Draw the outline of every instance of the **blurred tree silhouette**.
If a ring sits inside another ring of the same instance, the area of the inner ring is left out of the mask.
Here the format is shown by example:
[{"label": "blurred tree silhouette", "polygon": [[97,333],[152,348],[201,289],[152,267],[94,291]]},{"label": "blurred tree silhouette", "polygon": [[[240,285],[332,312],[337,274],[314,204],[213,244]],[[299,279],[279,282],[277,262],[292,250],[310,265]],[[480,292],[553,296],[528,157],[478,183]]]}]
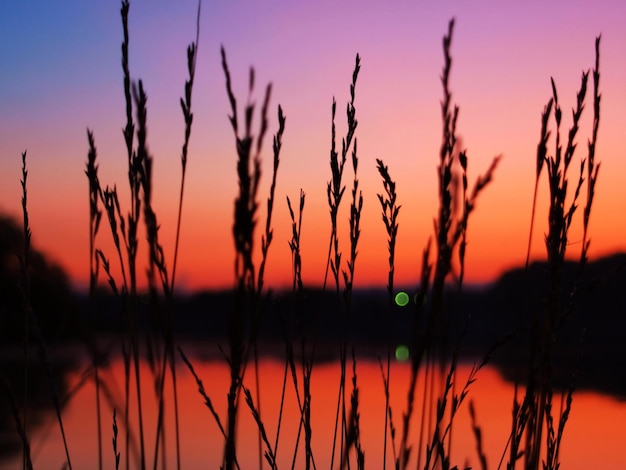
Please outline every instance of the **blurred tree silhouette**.
[{"label": "blurred tree silhouette", "polygon": [[[71,291],[68,277],[60,266],[49,261],[43,253],[31,247],[30,269],[31,297],[33,307],[40,328],[46,341],[53,341],[75,337],[76,333],[77,304]],[[15,221],[0,214],[0,340],[3,344],[21,342],[23,338],[23,314],[21,290],[21,278],[18,256],[23,250],[23,231]]]}]

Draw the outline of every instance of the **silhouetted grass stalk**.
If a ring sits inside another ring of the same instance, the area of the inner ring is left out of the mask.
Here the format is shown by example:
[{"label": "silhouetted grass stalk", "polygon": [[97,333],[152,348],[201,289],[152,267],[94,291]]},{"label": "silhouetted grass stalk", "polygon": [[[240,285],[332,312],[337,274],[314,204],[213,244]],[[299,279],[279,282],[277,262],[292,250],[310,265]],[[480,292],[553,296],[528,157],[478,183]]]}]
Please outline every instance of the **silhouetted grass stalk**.
[{"label": "silhouetted grass stalk", "polygon": [[[340,456],[344,451],[344,447],[347,430],[347,420],[345,404],[345,392],[347,349],[347,330],[351,307],[353,282],[358,240],[360,233],[360,215],[362,207],[362,195],[358,192],[358,181],[356,174],[358,163],[355,133],[358,123],[355,117],[355,109],[354,105],[356,84],[360,68],[360,57],[357,53],[350,88],[350,101],[347,105],[346,111],[348,128],[345,137],[342,141],[341,161],[336,150],[334,120],[336,108],[336,102],[333,97],[332,112],[332,139],[330,161],[332,180],[327,185],[327,195],[331,218],[331,246],[335,255],[333,260],[329,255],[326,271],[327,275],[329,264],[335,280],[337,296],[339,296],[339,274],[341,270],[345,285],[344,298],[346,309],[343,319],[340,323],[342,327],[342,343],[340,347],[341,374],[338,395],[333,444],[331,455],[331,468],[334,460],[337,432],[340,428]],[[341,269],[341,255],[337,232],[337,220],[339,208],[345,188],[342,184],[343,169],[351,148],[354,177],[349,221],[351,249],[346,271]],[[325,274],[324,288],[326,284],[326,274]]]},{"label": "silhouetted grass stalk", "polygon": [[[302,430],[304,427],[305,441],[305,469],[310,469],[312,464],[315,468],[311,439],[312,435],[311,412],[311,391],[310,387],[313,364],[313,352],[307,353],[307,338],[305,322],[306,320],[302,315],[295,319],[299,325],[300,343],[301,347],[300,362],[303,384],[302,395],[299,390],[291,336],[288,330],[286,338],[286,368],[290,368],[300,414],[300,419],[292,463],[292,469],[295,465]],[[303,292],[301,247],[300,242],[302,223],[302,217],[305,201],[305,194],[301,188],[298,216],[297,222],[289,197],[286,198],[292,224],[292,237],[288,244],[292,254],[293,276],[292,286],[293,304],[290,322],[293,323],[295,314],[301,311]]]},{"label": "silhouetted grass stalk", "polygon": [[[135,373],[135,381],[137,397],[140,443],[140,470],[145,470],[145,450],[143,426],[143,412],[141,404],[141,393],[139,363],[138,324],[138,302],[136,288],[136,259],[138,243],[137,235],[138,221],[141,208],[139,170],[141,163],[133,149],[135,126],[133,121],[132,112],[131,80],[130,76],[128,51],[129,45],[128,17],[130,5],[128,0],[123,0],[121,10],[123,30],[122,55],[123,85],[126,108],[126,125],[123,131],[126,145],[128,164],[128,176],[131,200],[126,233],[124,219],[120,214],[121,231],[127,239],[126,246],[130,285],[125,285],[125,291],[129,294],[126,300],[126,315],[128,319],[128,351],[124,361],[129,361],[132,356]],[[125,376],[126,384],[125,428],[127,432],[126,449],[127,469],[129,452],[128,445],[128,420],[130,397],[130,375],[130,364],[126,364],[124,369],[128,372]],[[119,204],[115,193],[116,205],[119,213]],[[120,266],[125,265],[120,258]]]},{"label": "silhouetted grass stalk", "polygon": [[[19,258],[21,274],[21,287],[23,314],[26,318],[25,345],[25,395],[28,390],[28,381],[29,339],[31,331],[38,347],[38,354],[40,362],[49,384],[51,397],[62,438],[65,452],[67,467],[71,470],[72,466],[61,413],[61,407],[58,393],[56,387],[47,349],[44,338],[38,324],[32,305],[30,282],[30,262],[31,234],[27,204],[27,179],[28,173],[26,165],[26,150],[22,154],[22,195],[23,229],[24,243],[23,252],[19,254]],[[24,448],[23,466],[25,466],[31,458],[27,454],[28,449]],[[26,421],[26,413],[25,411],[23,430],[27,432]],[[29,406],[26,395],[25,404],[25,409]]]},{"label": "silhouetted grass stalk", "polygon": [[[360,236],[360,220],[363,204],[363,197],[359,187],[357,175],[358,162],[357,151],[357,138],[354,137],[352,152],[352,163],[354,175],[349,221],[350,233],[350,258],[347,263],[347,269],[342,271],[344,282],[344,297],[346,305],[346,313],[344,318],[343,335],[343,362],[346,363],[347,353],[348,332],[352,314],[352,301],[355,267],[358,250],[358,243]],[[350,446],[354,444],[357,454],[357,465],[360,470],[364,465],[364,456],[360,444],[360,437],[358,405],[358,391],[356,377],[356,361],[353,348],[353,389],[351,403],[350,419],[346,416],[345,407],[345,365],[342,380],[343,423],[346,440],[345,453],[348,454]],[[353,82],[351,86],[351,101],[354,102],[354,89],[358,72],[360,68],[360,59],[357,53]],[[354,117],[355,112],[354,105],[348,111],[349,115],[348,120],[354,121],[354,129],[358,123]]]},{"label": "silhouetted grass stalk", "polygon": [[556,125],[555,138],[555,155],[547,157],[546,162],[550,192],[549,227],[546,243],[548,258],[548,296],[542,318],[538,319],[533,337],[537,338],[536,377],[538,392],[531,410],[531,420],[532,428],[527,441],[528,447],[526,464],[527,468],[539,468],[543,428],[552,418],[551,412],[552,392],[550,384],[551,380],[552,343],[557,322],[561,314],[560,296],[561,292],[561,276],[567,242],[567,235],[582,180],[582,168],[577,188],[570,208],[566,213],[567,175],[574,148],[573,140],[578,130],[578,122],[582,113],[584,98],[586,91],[587,74],[584,72],[577,101],[577,107],[573,114],[574,121],[570,133],[565,153],[563,158],[560,136],[561,112],[555,85],[552,79],[554,113]]},{"label": "silhouetted grass stalk", "polygon": [[[28,432],[28,422],[27,420],[29,404],[28,394],[29,386],[30,352],[30,316],[28,304],[30,303],[30,284],[28,270],[30,247],[30,232],[28,220],[27,204],[27,195],[26,180],[27,174],[25,166],[26,156],[26,150],[22,154],[22,169],[23,179],[21,180],[22,190],[22,207],[23,213],[24,243],[23,252],[19,257],[22,279],[21,278],[22,287],[24,322],[23,342],[24,356],[24,400],[23,423],[22,427],[26,436]],[[25,445],[23,448],[23,468],[30,460],[30,452]]]},{"label": "silhouetted grass stalk", "polygon": [[[450,20],[448,32],[443,39],[444,65],[441,79],[444,95],[441,105],[443,125],[443,133],[438,170],[438,186],[439,206],[438,215],[435,223],[436,257],[432,289],[430,299],[431,303],[427,321],[424,343],[420,348],[419,357],[426,354],[426,378],[424,382],[424,389],[422,410],[433,410],[432,400],[439,391],[436,375],[435,365],[436,361],[440,361],[440,370],[443,366],[445,345],[446,341],[444,330],[443,305],[443,293],[445,280],[451,270],[452,248],[449,244],[449,234],[452,228],[452,194],[450,185],[452,181],[452,167],[454,160],[454,150],[456,142],[456,123],[458,115],[458,106],[452,108],[449,81],[452,59],[450,53],[454,20]],[[420,467],[422,446],[420,441],[418,461]],[[422,413],[422,431],[426,416]],[[428,434],[431,432],[429,423]]]},{"label": "silhouetted grass stalk", "polygon": [[[594,71],[594,112],[592,137],[588,144],[588,161],[581,160],[579,176],[570,203],[565,202],[568,195],[568,170],[576,149],[575,140],[583,110],[589,72],[583,72],[580,87],[576,99],[576,106],[572,111],[572,125],[569,129],[565,152],[562,147],[560,137],[560,127],[562,116],[555,83],[551,79],[552,97],[544,109],[537,155],[537,180],[544,162],[547,168],[550,198],[546,244],[548,263],[546,285],[546,295],[543,312],[537,310],[533,318],[530,371],[524,400],[517,410],[514,419],[511,453],[508,468],[513,468],[521,453],[518,449],[521,438],[525,434],[525,468],[538,469],[541,461],[544,468],[555,469],[559,467],[558,451],[564,428],[571,409],[573,386],[568,390],[566,402],[559,413],[559,425],[556,435],[554,428],[554,417],[552,409],[552,347],[564,321],[573,308],[573,299],[577,293],[589,246],[587,231],[599,166],[594,162],[600,111],[599,76],[599,36],[595,43],[596,60]],[[578,271],[568,306],[564,308],[561,304],[562,272],[568,241],[568,234],[584,180],[585,163],[587,166],[587,201],[584,207],[583,220],[583,242]],[[556,131],[554,155],[548,155],[547,146],[550,133],[547,129],[548,120],[553,108]],[[545,445],[542,438],[544,426],[548,429]],[[544,447],[547,453],[546,458],[542,460],[541,453]]]},{"label": "silhouetted grass stalk", "polygon": [[356,455],[356,464],[358,470],[364,470],[365,466],[365,455],[361,444],[360,433],[359,391],[357,384],[356,361],[355,353],[353,347],[352,352],[353,373],[352,382],[351,407],[350,416],[347,423],[346,444],[343,454],[342,461],[342,468],[349,467],[349,458],[350,450],[354,447]]},{"label": "silhouetted grass stalk", "polygon": [[[148,246],[148,267],[147,272],[149,292],[153,320],[158,327],[165,329],[163,333],[166,337],[170,335],[163,326],[155,278],[156,273],[158,273],[166,298],[169,298],[169,285],[168,273],[165,261],[164,251],[159,241],[158,234],[159,225],[152,204],[152,170],[153,160],[147,149],[147,96],[143,88],[143,84],[140,79],[137,85],[133,84],[133,92],[137,113],[137,154],[139,178],[143,199],[143,210]],[[155,381],[154,390],[158,404],[158,415],[154,454],[154,467],[157,467],[159,446],[166,437],[161,433],[164,408],[163,389],[164,385],[167,359],[167,345],[164,349],[164,356],[160,364],[155,362],[155,355],[152,348],[158,348],[158,344],[150,344],[151,338],[147,336],[148,360]],[[138,400],[142,399],[138,391]],[[157,350],[156,356],[160,355]]]},{"label": "silhouetted grass stalk", "polygon": [[114,408],[113,413],[113,425],[112,423],[113,434],[112,443],[115,460],[115,466],[116,470],[119,470],[120,455],[117,444],[118,430],[117,422],[116,417],[116,411]]},{"label": "silhouetted grass stalk", "polygon": [[295,295],[296,291],[301,293],[303,289],[302,274],[301,275],[302,265],[300,242],[302,223],[302,217],[305,201],[305,193],[301,190],[300,191],[298,219],[297,223],[296,220],[289,197],[287,196],[287,202],[292,224],[292,239],[288,242],[292,255],[293,274],[292,291]]},{"label": "silhouetted grass stalk", "polygon": [[[388,260],[389,268],[387,287],[388,295],[387,330],[387,353],[386,376],[383,372],[383,378],[385,389],[385,418],[383,452],[383,470],[386,469],[386,465],[388,428],[388,420],[392,414],[389,405],[389,387],[391,382],[390,371],[391,358],[392,312],[394,300],[395,249],[397,238],[398,226],[397,219],[400,207],[397,203],[397,195],[395,189],[395,183],[390,176],[387,168],[381,159],[377,159],[377,169],[383,180],[383,185],[386,195],[377,194],[381,205],[382,213],[382,217],[386,230],[388,238],[388,248],[389,256]],[[394,462],[396,459],[394,448]]]},{"label": "silhouetted grass stalk", "polygon": [[[252,413],[254,419],[259,429],[259,433],[261,434],[261,438],[267,449],[264,454],[272,470],[276,470],[277,468],[276,458],[274,450],[268,439],[264,424],[261,419],[259,412],[255,406],[251,393],[247,388],[243,387],[244,394],[248,405]],[[262,469],[262,464],[258,467]]]},{"label": "silhouetted grass stalk", "polygon": [[[267,211],[265,228],[265,232],[261,238],[261,247],[262,257],[259,269],[254,303],[255,323],[251,337],[253,349],[255,373],[255,387],[257,404],[255,410],[258,415],[259,422],[261,422],[261,415],[260,376],[259,371],[258,348],[255,336],[260,320],[260,303],[262,291],[264,284],[264,274],[269,248],[273,239],[273,231],[271,224],[273,210],[275,198],[275,191],[277,174],[280,160],[280,151],[282,147],[282,137],[284,132],[286,120],[280,105],[278,107],[278,118],[279,128],[276,134],[273,138],[273,165],[272,180],[267,201]],[[262,468],[262,445],[263,431],[259,428],[258,444],[259,450],[259,468]],[[259,160],[262,141],[262,138],[257,141],[257,155],[256,159]],[[266,117],[269,94],[268,94],[261,114]],[[262,129],[260,136],[265,133],[265,129]],[[262,125],[267,126],[266,120],[264,120]]]},{"label": "silhouetted grass stalk", "polygon": [[193,115],[191,111],[192,95],[195,73],[199,40],[200,24],[201,1],[199,0],[196,21],[196,41],[191,43],[187,49],[187,65],[189,77],[185,84],[184,96],[180,100],[181,107],[185,123],[185,132],[181,155],[181,163],[182,171],[177,220],[171,281],[168,283],[164,260],[155,257],[159,252],[160,246],[156,238],[157,234],[156,230],[149,231],[155,238],[150,242],[155,248],[151,250],[150,265],[157,263],[157,267],[161,273],[162,286],[166,299],[166,324],[163,329],[163,337],[165,344],[162,361],[162,370],[159,377],[159,389],[157,393],[159,401],[159,416],[157,422],[157,430],[154,465],[156,469],[159,437],[163,427],[164,399],[164,388],[166,369],[168,362],[172,382],[175,426],[176,454],[177,468],[180,468],[180,442],[178,396],[178,390],[176,374],[176,365],[174,349],[173,322],[173,299],[175,284],[175,274],[178,255],[182,213],[188,150],[193,120]]},{"label": "silhouetted grass stalk", "polygon": [[[421,466],[424,430],[428,421],[427,435],[432,437],[431,443],[426,449],[426,469],[430,465],[432,453],[436,446],[437,458],[444,469],[449,461],[451,438],[446,449],[444,439],[451,431],[455,413],[473,380],[472,376],[459,396],[455,393],[454,388],[459,340],[446,376],[445,383],[441,384],[448,353],[450,326],[444,307],[444,293],[446,280],[452,272],[452,256],[458,245],[460,268],[459,289],[463,281],[467,226],[470,214],[474,208],[479,194],[491,181],[500,157],[495,158],[485,174],[478,178],[469,197],[467,197],[467,154],[465,150],[455,151],[457,142],[456,127],[459,111],[458,105],[453,107],[449,83],[452,59],[450,54],[454,20],[450,20],[447,34],[443,38],[444,65],[441,79],[444,97],[441,103],[443,130],[438,169],[438,185],[439,207],[435,223],[436,259],[434,267],[429,263],[430,240],[423,254],[421,283],[416,300],[416,316],[412,352],[411,373],[407,398],[407,408],[404,414],[400,450],[396,466],[403,469],[407,467],[410,454],[408,439],[411,418],[414,409],[415,389],[422,359],[426,359],[417,466]],[[456,188],[453,184],[453,166],[457,157],[462,169],[462,187],[463,209],[461,214],[456,221],[453,207]],[[440,429],[448,404],[448,393],[453,399],[450,409],[450,421],[444,431]],[[429,290],[430,305],[426,321],[425,330],[421,330],[421,319]],[[435,410],[435,421],[433,426],[430,410]],[[432,288],[429,280],[433,272]]]},{"label": "silhouetted grass stalk", "polygon": [[[238,156],[237,165],[237,172],[239,184],[239,193],[235,201],[235,213],[233,231],[236,252],[235,267],[235,304],[229,323],[229,329],[231,382],[228,398],[228,428],[224,454],[224,463],[226,470],[232,469],[236,453],[236,426],[239,395],[247,360],[247,351],[243,336],[246,312],[252,302],[256,315],[258,296],[253,259],[254,231],[256,225],[257,195],[261,172],[260,152],[267,127],[267,109],[272,85],[267,86],[261,113],[260,131],[256,138],[256,150],[252,156],[254,140],[251,131],[254,104],[249,101],[254,87],[254,70],[250,69],[249,82],[249,96],[244,115],[244,137],[239,136],[236,99],[232,91],[230,73],[227,65],[225,52],[223,46],[221,52],[223,69],[226,79],[226,87],[232,113],[229,117],[236,139]],[[250,340],[254,344],[256,340],[256,328],[258,324],[258,318],[254,317]],[[268,213],[268,228],[272,214]],[[270,242],[266,237],[267,248]],[[275,168],[278,165],[276,156]]]},{"label": "silhouetted grass stalk", "polygon": [[[99,261],[95,251],[95,240],[98,232],[102,214],[98,203],[101,197],[101,190],[97,173],[98,167],[96,163],[97,153],[92,132],[87,130],[89,146],[87,165],[85,172],[89,183],[89,247],[90,269],[89,296],[91,305],[94,305],[94,296],[98,281]],[[98,461],[99,469],[102,470],[103,466],[102,459],[102,432],[101,415],[100,392],[100,380],[99,376],[100,358],[92,341],[89,348],[94,369],[94,376],[96,399],[96,408],[97,418],[96,422],[98,439]]]}]

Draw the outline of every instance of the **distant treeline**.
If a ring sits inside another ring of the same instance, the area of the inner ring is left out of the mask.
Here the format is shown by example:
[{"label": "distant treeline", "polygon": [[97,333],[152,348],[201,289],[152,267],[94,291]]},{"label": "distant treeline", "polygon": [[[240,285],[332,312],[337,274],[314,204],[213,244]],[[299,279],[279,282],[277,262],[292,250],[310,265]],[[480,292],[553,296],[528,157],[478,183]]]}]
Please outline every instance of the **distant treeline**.
[{"label": "distant treeline", "polygon": [[[554,376],[565,387],[578,360],[579,365],[578,386],[604,389],[626,397],[626,379],[609,371],[626,369],[626,353],[622,345],[626,338],[626,299],[622,291],[626,285],[626,254],[617,254],[588,263],[574,300],[563,295],[562,302],[565,307],[573,300],[571,313],[563,319],[564,329],[555,348]],[[446,307],[449,312],[448,336],[439,339],[453,345],[462,336],[461,354],[465,357],[481,357],[490,346],[513,335],[512,339],[496,349],[493,359],[509,379],[514,379],[520,367],[528,363],[525,353],[530,336],[530,324],[535,311],[541,313],[544,294],[546,263],[532,263],[528,269],[519,268],[507,272],[491,285],[473,289],[465,287],[460,291],[450,284]],[[49,343],[84,340],[95,335],[118,332],[124,328],[119,302],[104,285],[98,291],[94,302],[84,294],[72,292],[68,278],[60,267],[48,261],[39,251],[32,254],[31,295],[34,309],[44,336]],[[346,307],[343,298],[333,290],[305,289],[302,295],[295,295],[290,291],[270,291],[259,300],[257,307],[250,306],[249,322],[260,342],[267,344],[283,344],[284,335],[299,335],[302,330],[310,338],[317,337],[321,346],[318,360],[335,359],[338,353],[335,346],[341,340],[340,310]],[[353,312],[349,322],[350,341],[361,355],[378,355],[386,346],[386,315],[393,315],[392,343],[397,345],[408,344],[414,330],[424,327],[424,319],[416,318],[414,305],[416,288],[397,288],[409,295],[409,304],[390,307],[386,288],[355,290],[353,297]],[[228,330],[228,315],[233,307],[233,291],[204,291],[177,297],[174,301],[174,332],[178,340],[224,341]],[[22,232],[9,220],[3,217],[0,221],[0,339],[4,345],[19,345],[25,334],[20,312],[22,307],[18,255],[21,251]],[[577,261],[563,265],[563,292],[569,292],[576,276]],[[149,333],[158,318],[154,318],[154,309],[146,303],[141,320],[144,330]],[[294,323],[296,318],[304,319],[304,324]]]}]

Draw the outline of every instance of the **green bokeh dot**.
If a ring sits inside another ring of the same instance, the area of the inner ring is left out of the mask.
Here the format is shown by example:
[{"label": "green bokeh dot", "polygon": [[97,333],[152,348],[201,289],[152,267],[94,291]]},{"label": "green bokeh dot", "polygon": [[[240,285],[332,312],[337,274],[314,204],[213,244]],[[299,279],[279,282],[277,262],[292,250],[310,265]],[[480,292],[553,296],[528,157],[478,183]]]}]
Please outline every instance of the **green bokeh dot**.
[{"label": "green bokeh dot", "polygon": [[408,304],[410,300],[409,295],[405,292],[400,292],[396,293],[395,299],[395,303],[399,306],[403,307],[407,305]]},{"label": "green bokeh dot", "polygon": [[409,348],[404,345],[400,345],[396,348],[395,353],[395,357],[397,361],[405,361],[409,359]]},{"label": "green bokeh dot", "polygon": [[417,304],[426,305],[427,301],[427,297],[426,295],[419,292],[415,294],[413,300],[415,304]]}]

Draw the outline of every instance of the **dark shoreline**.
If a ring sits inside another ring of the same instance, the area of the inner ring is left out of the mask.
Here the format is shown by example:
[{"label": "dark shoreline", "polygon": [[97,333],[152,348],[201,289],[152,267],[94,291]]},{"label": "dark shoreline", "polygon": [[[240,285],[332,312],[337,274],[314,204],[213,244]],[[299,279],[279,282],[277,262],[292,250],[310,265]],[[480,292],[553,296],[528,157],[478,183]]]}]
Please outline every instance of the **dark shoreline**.
[{"label": "dark shoreline", "polygon": [[[571,311],[554,341],[552,379],[555,390],[568,390],[575,376],[575,391],[593,391],[609,395],[619,400],[626,400],[626,375],[619,373],[626,369],[626,296],[622,295],[626,280],[626,254],[618,254],[588,264]],[[531,313],[542,309],[545,263],[534,263],[526,270],[520,268],[509,271],[494,283],[477,289],[465,288],[460,293],[452,286],[446,296],[451,348],[461,340],[460,361],[479,361],[493,345],[512,335],[511,339],[496,349],[490,362],[509,381],[519,380],[525,383],[531,337],[529,325]],[[318,343],[317,362],[328,362],[338,359],[345,309],[343,299],[332,291],[305,290],[303,296],[295,298],[291,292],[268,292],[260,302],[261,321],[257,336],[260,354],[281,359],[285,358],[285,336],[289,337],[298,351],[303,332],[309,345],[316,336]],[[90,349],[101,351],[107,346],[113,347],[112,354],[119,354],[123,333],[118,300],[102,289],[94,302],[83,295],[76,295],[66,304],[46,311],[44,302],[36,313],[42,317],[41,325],[54,325],[54,330],[44,330],[57,388],[61,396],[67,392],[63,376],[90,361]],[[391,346],[409,345],[415,329],[422,328],[425,320],[415,318],[415,304],[390,307],[386,288],[354,290],[352,315],[347,324],[349,348],[354,345],[357,357],[375,360],[386,357],[388,319],[392,321]],[[223,360],[217,344],[228,350],[228,316],[233,304],[232,291],[194,293],[177,297],[173,304],[175,344],[183,344],[190,358],[202,360]],[[0,369],[5,383],[9,383],[18,406],[23,400],[23,346],[20,332],[5,330],[0,333]],[[29,401],[30,416],[35,419],[52,406],[47,382],[37,355],[37,344],[31,340],[31,394]],[[20,445],[11,415],[8,396],[2,389],[0,403],[0,456]],[[576,275],[577,263],[568,261],[563,267],[562,305],[568,305],[570,292]],[[146,303],[140,307],[140,318],[144,333],[152,332],[151,306]],[[60,307],[65,313],[62,330],[56,320]]]}]

